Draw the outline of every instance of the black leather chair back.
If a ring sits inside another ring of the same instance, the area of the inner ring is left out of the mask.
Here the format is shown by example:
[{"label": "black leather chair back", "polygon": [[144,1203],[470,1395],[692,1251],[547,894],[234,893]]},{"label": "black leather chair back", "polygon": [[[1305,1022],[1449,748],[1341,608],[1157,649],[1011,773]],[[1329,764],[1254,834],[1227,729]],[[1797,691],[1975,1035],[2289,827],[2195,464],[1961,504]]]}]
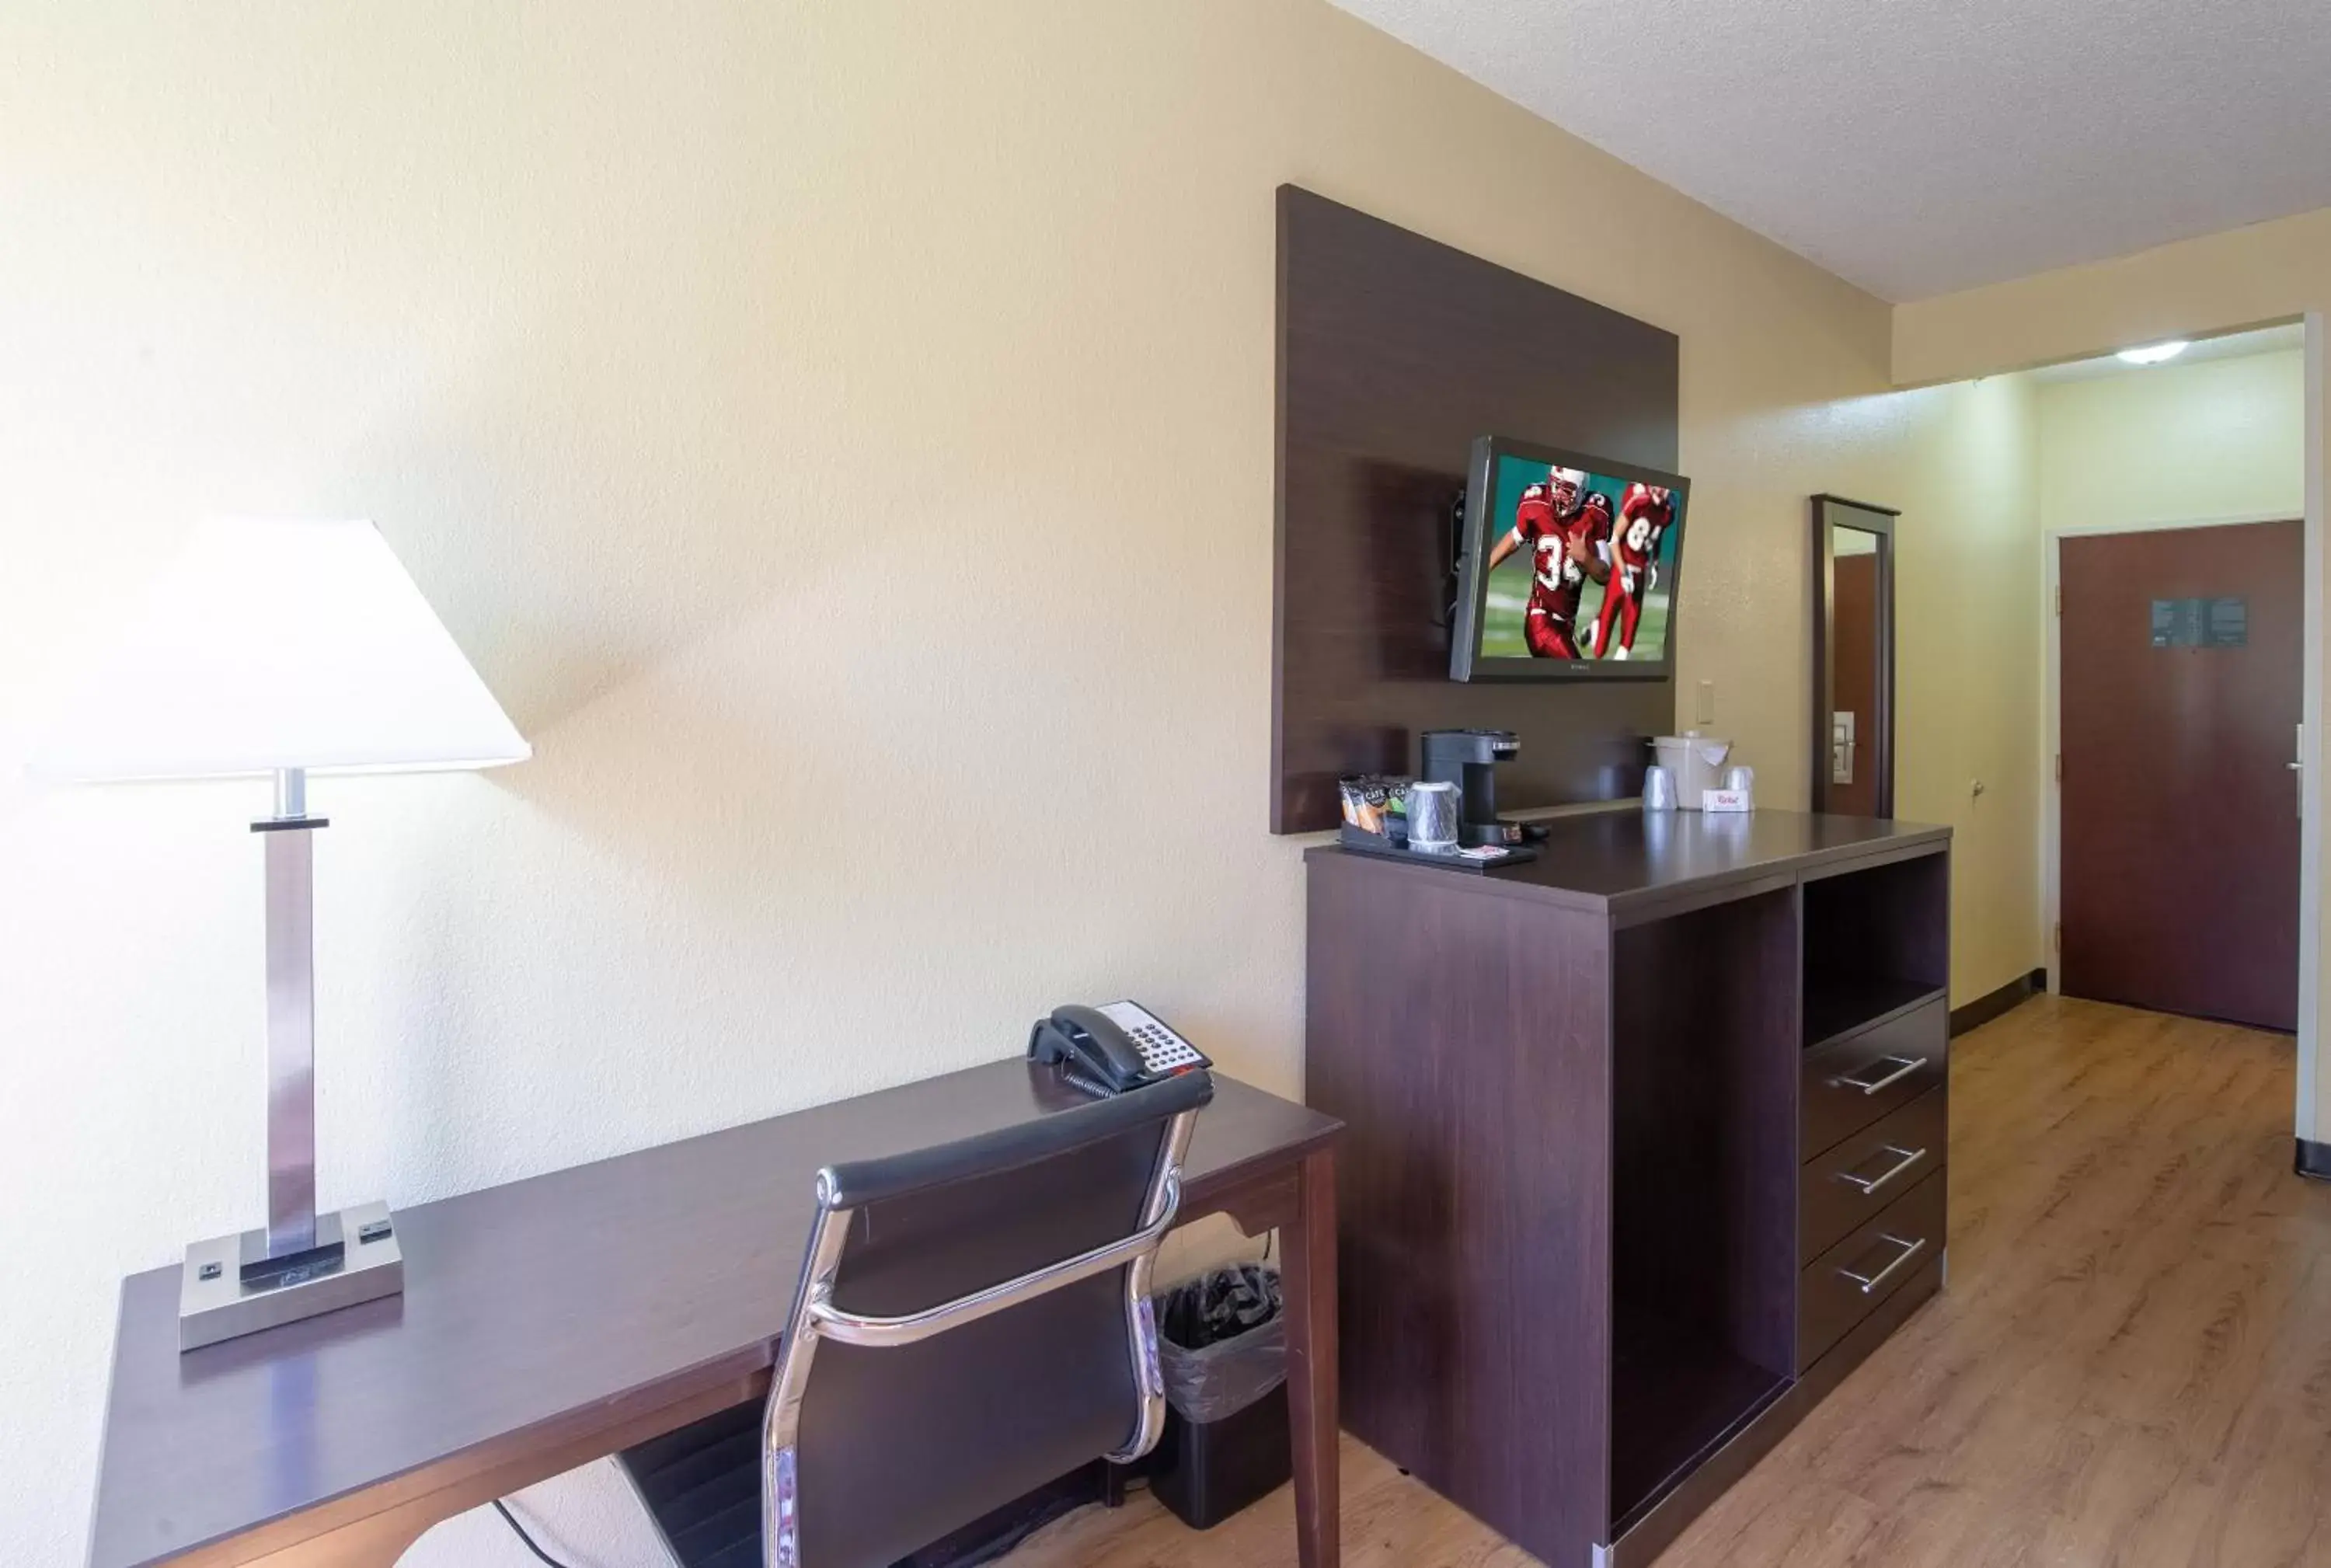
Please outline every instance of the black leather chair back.
[{"label": "black leather chair back", "polygon": [[1154,1443],[1163,1411],[1147,1295],[1154,1250],[1178,1199],[1178,1166],[1196,1111],[1211,1096],[1211,1080],[1194,1073],[937,1149],[830,1167],[819,1177],[819,1212],[767,1405],[750,1424],[734,1410],[631,1450],[623,1459],[684,1568],[883,1568],[1096,1458],[1134,1459]]}]

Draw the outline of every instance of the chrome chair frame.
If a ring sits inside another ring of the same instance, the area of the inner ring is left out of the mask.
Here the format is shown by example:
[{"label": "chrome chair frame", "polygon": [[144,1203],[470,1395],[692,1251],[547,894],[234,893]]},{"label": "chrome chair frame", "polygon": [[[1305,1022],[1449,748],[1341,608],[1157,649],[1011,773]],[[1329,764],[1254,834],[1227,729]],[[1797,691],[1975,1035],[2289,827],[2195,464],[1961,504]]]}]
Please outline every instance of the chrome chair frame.
[{"label": "chrome chair frame", "polygon": [[832,1300],[840,1261],[857,1208],[836,1206],[838,1183],[832,1167],[820,1171],[817,1183],[818,1212],[801,1286],[780,1345],[764,1420],[762,1496],[764,1556],[768,1568],[805,1568],[800,1560],[796,1444],[800,1414],[817,1345],[822,1338],[864,1347],[889,1348],[916,1344],[1116,1268],[1126,1268],[1125,1311],[1137,1399],[1137,1422],[1125,1445],[1107,1456],[1113,1463],[1129,1463],[1149,1453],[1163,1430],[1166,1405],[1150,1289],[1157,1249],[1179,1211],[1182,1169],[1198,1113],[1194,1108],[1174,1115],[1163,1137],[1137,1230],[1118,1240],[903,1317],[874,1317],[838,1308]]}]

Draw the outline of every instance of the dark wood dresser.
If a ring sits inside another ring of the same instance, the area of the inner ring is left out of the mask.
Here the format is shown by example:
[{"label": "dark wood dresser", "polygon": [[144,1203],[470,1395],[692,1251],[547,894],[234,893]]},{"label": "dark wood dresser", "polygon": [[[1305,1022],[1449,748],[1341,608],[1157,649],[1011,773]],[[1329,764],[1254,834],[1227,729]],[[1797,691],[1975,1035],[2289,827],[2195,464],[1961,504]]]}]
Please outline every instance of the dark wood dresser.
[{"label": "dark wood dresser", "polygon": [[1946,1241],[1948,829],[1778,812],[1736,815],[1626,811],[1556,820],[1537,862],[1481,876],[1316,847],[1308,852],[1308,1100],[1347,1125],[1339,1173],[1345,1423],[1355,1434],[1555,1568],[1645,1563],[1941,1285]]}]

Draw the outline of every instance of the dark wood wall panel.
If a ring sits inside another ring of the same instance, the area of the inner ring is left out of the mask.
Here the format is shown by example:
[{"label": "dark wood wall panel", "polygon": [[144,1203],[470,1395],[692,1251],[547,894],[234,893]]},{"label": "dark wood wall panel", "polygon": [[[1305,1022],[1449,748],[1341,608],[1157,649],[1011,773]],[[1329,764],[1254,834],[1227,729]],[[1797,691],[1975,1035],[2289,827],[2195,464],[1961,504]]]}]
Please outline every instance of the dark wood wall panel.
[{"label": "dark wood wall panel", "polygon": [[1447,679],[1446,572],[1451,539],[1449,513],[1474,438],[1497,433],[1670,470],[1678,467],[1678,338],[1645,323],[1290,185],[1279,189],[1278,461],[1271,826],[1279,833],[1329,829],[1337,823],[1336,777],[1346,771],[1411,771],[1419,730],[1463,725],[1512,728],[1523,738],[1520,760],[1500,770],[1501,804],[1528,806],[1622,796],[1640,788],[1646,737],[1674,722],[1671,680],[1539,686],[1453,683]]}]

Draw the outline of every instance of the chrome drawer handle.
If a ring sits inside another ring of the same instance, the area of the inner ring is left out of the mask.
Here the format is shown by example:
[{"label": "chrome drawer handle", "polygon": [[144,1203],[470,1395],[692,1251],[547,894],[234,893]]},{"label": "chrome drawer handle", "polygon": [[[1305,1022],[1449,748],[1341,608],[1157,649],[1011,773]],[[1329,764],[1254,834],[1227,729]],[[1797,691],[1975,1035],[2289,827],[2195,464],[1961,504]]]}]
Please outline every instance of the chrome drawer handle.
[{"label": "chrome drawer handle", "polygon": [[1889,1234],[1882,1234],[1879,1239],[1903,1249],[1898,1257],[1873,1276],[1865,1277],[1855,1273],[1851,1269],[1841,1268],[1838,1271],[1842,1278],[1858,1286],[1860,1292],[1866,1296],[1870,1294],[1924,1249],[1927,1243],[1924,1238],[1909,1240]]},{"label": "chrome drawer handle", "polygon": [[1857,1077],[1851,1073],[1829,1079],[1832,1087],[1849,1087],[1857,1088],[1865,1095],[1874,1095],[1921,1069],[1925,1064],[1922,1060],[1887,1055],[1856,1070],[1867,1072],[1889,1063],[1897,1064],[1893,1070],[1872,1081]]},{"label": "chrome drawer handle", "polygon": [[1865,1195],[1872,1194],[1896,1179],[1925,1157],[1928,1149],[1906,1150],[1889,1144],[1879,1151],[1898,1156],[1898,1162],[1881,1174],[1874,1178],[1865,1178],[1845,1169],[1836,1173],[1840,1179],[1855,1187]]}]

